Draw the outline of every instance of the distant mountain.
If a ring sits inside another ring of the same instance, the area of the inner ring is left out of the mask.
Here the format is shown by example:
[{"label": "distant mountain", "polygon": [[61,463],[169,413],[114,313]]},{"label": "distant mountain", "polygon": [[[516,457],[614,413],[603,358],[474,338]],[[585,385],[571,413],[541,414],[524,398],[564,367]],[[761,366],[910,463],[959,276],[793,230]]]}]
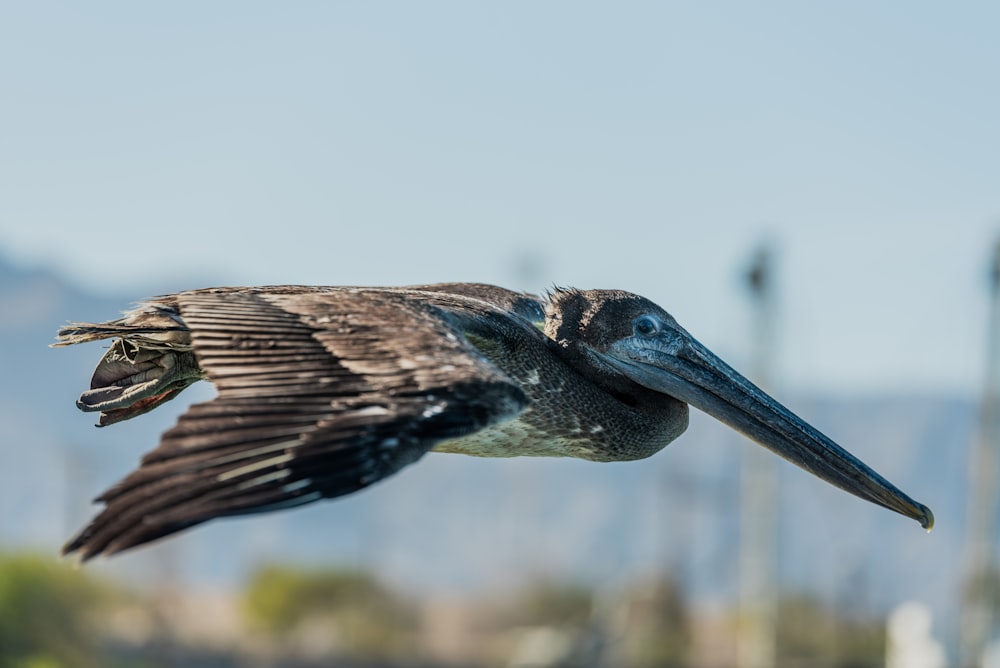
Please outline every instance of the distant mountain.
[{"label": "distant mountain", "polygon": [[[365,565],[412,592],[502,589],[532,576],[550,575],[610,586],[639,574],[668,570],[682,578],[690,594],[705,604],[732,600],[737,582],[739,456],[746,441],[697,412],[687,435],[647,461],[616,464],[520,459],[492,461],[437,454],[360,494],[296,511],[240,520],[219,521],[153,547],[104,562],[99,568],[143,581],[235,585],[256,565],[270,560]],[[915,523],[847,495],[782,462],[780,474],[780,575],[784,585],[811,591],[839,605],[884,609],[911,598],[926,601],[942,614],[950,616],[961,576],[967,451],[974,435],[975,407],[968,398],[933,396],[871,397],[792,397],[786,403],[935,511],[939,525],[929,537]],[[100,430],[73,406],[101,352],[99,346],[49,350],[56,329],[68,319],[110,319],[140,295],[98,296],[79,291],[49,270],[17,267],[0,256],[0,546],[33,546],[52,551],[94,511],[87,501],[131,469],[189,402],[212,396],[207,385],[140,419]]]}]

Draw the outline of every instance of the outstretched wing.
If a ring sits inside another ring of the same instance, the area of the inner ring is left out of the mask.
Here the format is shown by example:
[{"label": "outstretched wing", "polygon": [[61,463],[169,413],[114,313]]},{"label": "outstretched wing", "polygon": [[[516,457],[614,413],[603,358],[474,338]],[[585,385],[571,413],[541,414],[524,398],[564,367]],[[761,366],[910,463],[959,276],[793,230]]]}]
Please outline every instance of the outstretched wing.
[{"label": "outstretched wing", "polygon": [[191,407],[135,471],[98,498],[106,508],[64,548],[85,558],[124,550],[217,517],[286,508],[357,491],[415,461],[441,440],[459,437],[518,414],[528,401],[517,385],[477,353],[451,318],[406,290],[351,289],[205,290],[176,294],[176,304],[200,370],[219,389],[217,398]]}]

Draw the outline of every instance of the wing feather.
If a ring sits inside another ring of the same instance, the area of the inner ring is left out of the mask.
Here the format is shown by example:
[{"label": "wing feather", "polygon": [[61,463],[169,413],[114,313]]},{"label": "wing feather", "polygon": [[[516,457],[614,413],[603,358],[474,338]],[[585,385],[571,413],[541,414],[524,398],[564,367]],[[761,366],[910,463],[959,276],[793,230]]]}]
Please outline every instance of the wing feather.
[{"label": "wing feather", "polygon": [[517,414],[528,401],[520,388],[479,354],[450,319],[428,301],[414,298],[412,292],[374,289],[295,291],[248,291],[204,290],[174,295],[177,313],[169,322],[183,322],[201,372],[219,389],[216,399],[192,406],[162,438],[158,447],[144,457],[139,468],[99,497],[106,508],[64,548],[85,559],[133,547],[217,517],[266,511],[350,493],[378,481],[418,459],[441,440],[461,436]]}]

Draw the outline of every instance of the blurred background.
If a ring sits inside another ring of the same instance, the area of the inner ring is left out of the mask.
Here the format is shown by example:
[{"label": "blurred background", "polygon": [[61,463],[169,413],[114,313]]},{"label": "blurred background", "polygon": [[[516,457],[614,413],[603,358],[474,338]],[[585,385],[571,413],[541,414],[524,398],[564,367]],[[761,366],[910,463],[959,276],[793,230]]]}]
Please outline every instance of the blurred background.
[{"label": "blurred background", "polygon": [[[43,2],[0,4],[0,666],[890,666],[996,665],[996,409],[994,243],[1000,234],[1000,7],[993,3],[645,3]],[[76,570],[57,557],[59,546],[97,510],[88,501],[132,468],[190,402],[212,397],[211,387],[196,387],[149,416],[99,431],[73,405],[102,349],[47,349],[65,320],[107,320],[143,296],[210,285],[284,283],[385,285],[478,280],[539,293],[555,285],[630,289],[663,305],[699,340],[937,513],[935,532],[840,492],[769,456],[699,413],[686,435],[650,460],[617,464],[546,460],[487,461],[439,454],[358,495],[282,514],[216,522],[147,548]]]}]

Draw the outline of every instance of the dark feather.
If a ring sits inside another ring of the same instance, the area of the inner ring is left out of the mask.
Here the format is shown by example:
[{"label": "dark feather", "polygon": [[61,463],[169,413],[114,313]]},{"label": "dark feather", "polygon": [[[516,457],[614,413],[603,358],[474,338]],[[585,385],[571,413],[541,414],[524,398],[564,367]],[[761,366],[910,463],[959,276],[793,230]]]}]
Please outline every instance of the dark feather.
[{"label": "dark feather", "polygon": [[[411,290],[277,288],[269,290],[217,289],[190,292],[162,298],[115,323],[98,326],[76,325],[61,332],[64,343],[120,335],[97,369],[85,409],[109,410],[104,424],[135,415],[135,406],[119,402],[144,372],[167,356],[196,358],[198,377],[206,376],[220,391],[216,399],[191,407],[134,472],[98,498],[106,508],[64,548],[86,559],[99,554],[112,554],[216,517],[257,512],[348,494],[383,478],[416,460],[441,440],[458,437],[517,414],[527,402],[521,389],[480,354],[430,300],[415,299]],[[150,313],[164,315],[175,347],[149,348],[162,333],[153,326],[131,327],[132,319],[150,320]],[[443,299],[457,299],[469,310],[499,310],[470,298],[448,294]],[[163,397],[170,381],[158,386],[154,380],[137,402]],[[112,400],[94,401],[95,392]],[[413,290],[438,295],[425,286]]]}]

